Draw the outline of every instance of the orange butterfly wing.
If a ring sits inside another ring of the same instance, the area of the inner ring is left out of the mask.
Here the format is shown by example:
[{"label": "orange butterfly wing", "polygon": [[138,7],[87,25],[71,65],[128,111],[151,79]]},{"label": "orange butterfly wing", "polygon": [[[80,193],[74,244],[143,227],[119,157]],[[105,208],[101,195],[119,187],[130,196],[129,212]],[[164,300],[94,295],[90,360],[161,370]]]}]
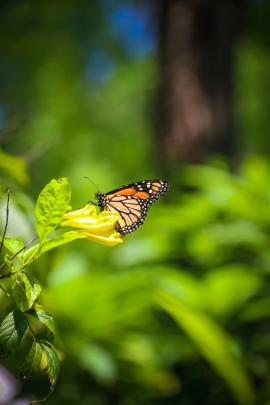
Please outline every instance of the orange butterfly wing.
[{"label": "orange butterfly wing", "polygon": [[101,208],[112,212],[116,212],[121,216],[116,226],[119,233],[123,234],[127,234],[132,232],[142,225],[146,217],[150,205],[168,190],[168,183],[161,180],[145,180],[140,182],[134,183],[114,190],[106,194],[98,194],[99,203],[98,204]]}]

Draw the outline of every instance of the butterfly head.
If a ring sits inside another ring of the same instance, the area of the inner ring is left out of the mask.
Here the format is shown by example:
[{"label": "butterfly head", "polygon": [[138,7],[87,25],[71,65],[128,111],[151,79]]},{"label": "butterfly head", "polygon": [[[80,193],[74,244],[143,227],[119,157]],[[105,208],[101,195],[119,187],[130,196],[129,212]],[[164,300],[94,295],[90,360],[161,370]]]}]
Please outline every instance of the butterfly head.
[{"label": "butterfly head", "polygon": [[97,192],[95,195],[96,200],[97,198],[97,203],[99,207],[104,207],[106,204],[106,199],[105,194],[101,193],[102,192]]}]

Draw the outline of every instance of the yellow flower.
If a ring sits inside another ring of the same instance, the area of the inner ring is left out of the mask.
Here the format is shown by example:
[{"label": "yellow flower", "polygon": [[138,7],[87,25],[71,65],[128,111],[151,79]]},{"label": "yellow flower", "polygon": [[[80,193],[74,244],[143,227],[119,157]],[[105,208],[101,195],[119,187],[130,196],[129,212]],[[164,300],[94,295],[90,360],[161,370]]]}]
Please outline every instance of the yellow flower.
[{"label": "yellow flower", "polygon": [[92,204],[88,204],[83,208],[69,212],[65,214],[62,221],[61,226],[68,226],[76,228],[79,228],[79,230],[69,232],[69,234],[77,234],[78,237],[85,238],[110,246],[114,246],[123,242],[123,238],[115,229],[115,225],[119,218],[119,214],[107,211],[102,211],[101,213],[97,213],[96,207]]}]

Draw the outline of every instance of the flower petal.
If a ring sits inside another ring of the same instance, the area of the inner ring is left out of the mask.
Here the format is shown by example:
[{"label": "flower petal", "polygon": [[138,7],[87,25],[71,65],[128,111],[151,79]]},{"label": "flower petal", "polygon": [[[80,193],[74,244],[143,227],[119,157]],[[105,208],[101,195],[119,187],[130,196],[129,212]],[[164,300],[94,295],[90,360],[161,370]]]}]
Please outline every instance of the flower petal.
[{"label": "flower petal", "polygon": [[114,246],[123,242],[123,238],[115,229],[115,225],[119,218],[119,214],[107,211],[102,211],[101,213],[97,213],[96,207],[92,204],[88,204],[82,208],[65,214],[62,221],[61,226],[68,226],[80,229],[77,231],[72,231],[68,233],[73,234],[77,234],[78,237],[85,238],[104,244],[108,246]]},{"label": "flower petal", "polygon": [[119,218],[118,214],[107,211],[103,211],[100,213],[98,215],[96,209],[93,205],[87,204],[84,208],[74,211],[68,213],[64,215],[63,220],[61,226],[69,226],[86,230],[99,234],[99,233],[111,230],[114,230],[115,225]]},{"label": "flower petal", "polygon": [[108,246],[115,246],[119,244],[123,243],[123,236],[118,233],[119,232],[114,231],[113,233],[101,235],[96,234],[88,232],[81,230],[77,230],[79,231],[70,231],[69,234],[77,233],[79,239],[80,238],[87,238],[88,240],[92,240]]}]

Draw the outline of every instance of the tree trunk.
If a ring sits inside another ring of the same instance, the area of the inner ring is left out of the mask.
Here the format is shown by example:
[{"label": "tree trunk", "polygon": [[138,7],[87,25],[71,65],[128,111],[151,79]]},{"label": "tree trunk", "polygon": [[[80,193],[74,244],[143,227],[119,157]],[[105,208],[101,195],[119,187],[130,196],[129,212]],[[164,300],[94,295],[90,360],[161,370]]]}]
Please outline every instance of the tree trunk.
[{"label": "tree trunk", "polygon": [[234,0],[160,0],[160,60],[161,72],[160,95],[160,120],[158,127],[161,156],[164,165],[169,160],[182,160],[192,162],[200,162],[213,153],[221,153],[231,157],[235,150],[235,141],[233,127],[233,75],[234,47],[239,25],[239,20],[242,2]]}]

